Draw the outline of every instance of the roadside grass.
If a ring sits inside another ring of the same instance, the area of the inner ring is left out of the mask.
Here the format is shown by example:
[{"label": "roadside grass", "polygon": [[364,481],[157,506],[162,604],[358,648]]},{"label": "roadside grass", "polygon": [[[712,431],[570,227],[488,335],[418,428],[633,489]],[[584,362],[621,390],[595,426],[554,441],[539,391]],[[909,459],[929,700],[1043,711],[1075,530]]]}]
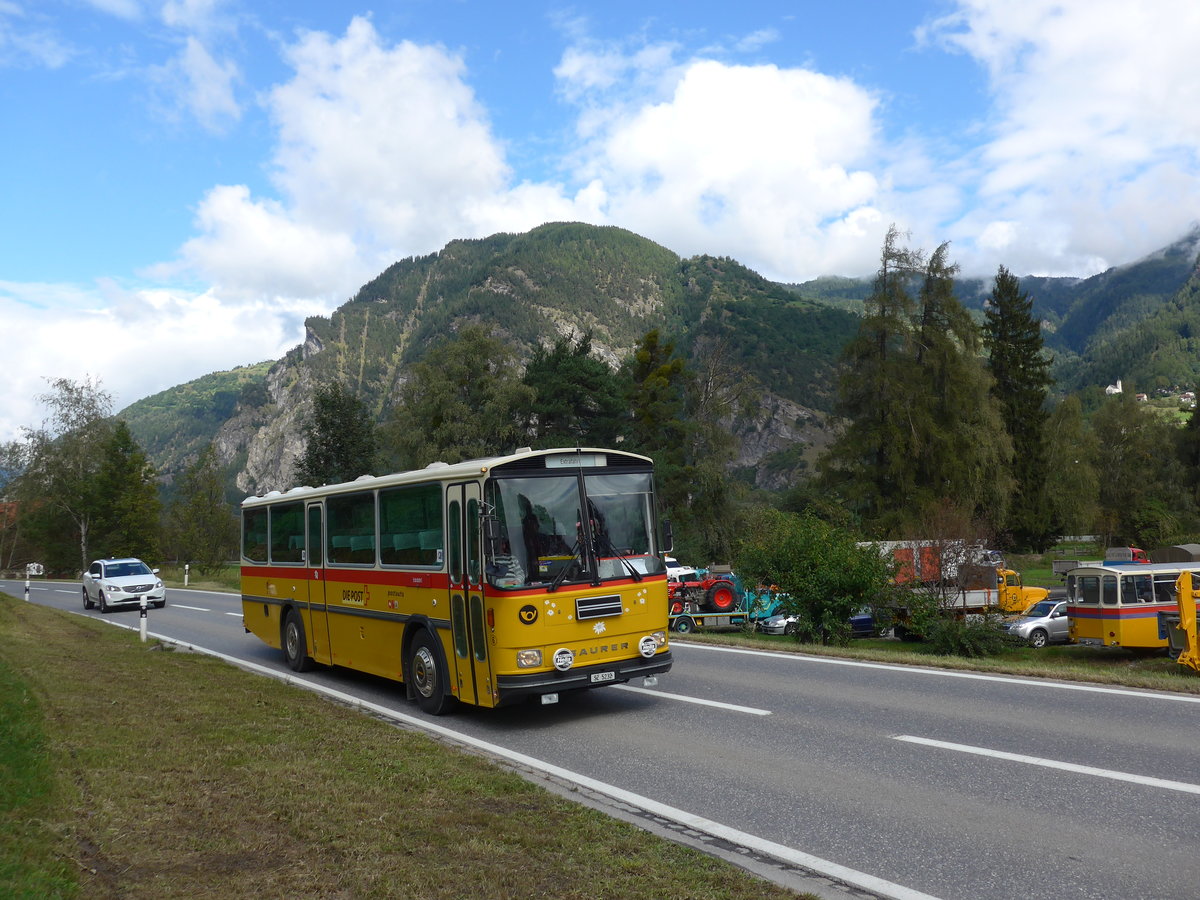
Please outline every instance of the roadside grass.
[{"label": "roadside grass", "polygon": [[175,650],[91,619],[0,596],[0,896],[19,898],[246,898],[279,897],[378,898],[624,898],[629,897],[782,898],[797,896],[726,863],[554,795],[492,762],[209,657]]},{"label": "roadside grass", "polygon": [[[212,573],[201,574],[193,570],[188,572],[188,589],[240,593],[240,567],[227,565]],[[160,569],[159,575],[167,588],[184,588],[184,567],[164,565]]]},{"label": "roadside grass", "polygon": [[858,638],[846,647],[801,643],[793,636],[759,634],[746,631],[727,630],[718,632],[693,632],[686,637],[690,641],[789,652],[957,670],[1047,678],[1195,694],[1200,694],[1200,674],[1171,660],[1164,651],[1141,651],[1074,645],[1052,645],[1039,650],[1029,647],[1016,647],[997,656],[971,659],[941,655],[919,642],[905,642],[890,638]]}]

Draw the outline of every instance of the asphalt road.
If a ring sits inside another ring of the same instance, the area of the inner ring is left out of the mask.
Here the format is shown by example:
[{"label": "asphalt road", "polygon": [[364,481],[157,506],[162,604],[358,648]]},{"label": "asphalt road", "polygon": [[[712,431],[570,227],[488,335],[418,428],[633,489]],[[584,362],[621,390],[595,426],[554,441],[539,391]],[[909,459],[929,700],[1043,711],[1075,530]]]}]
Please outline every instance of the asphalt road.
[{"label": "asphalt road", "polygon": [[[436,720],[422,715],[396,685],[343,670],[316,670],[310,680],[467,736],[540,760],[731,829],[888,882],[881,895],[953,898],[1189,898],[1200,896],[1200,697],[747,651],[674,643],[676,666],[650,691],[611,687],[567,697],[558,705],[462,711]],[[281,655],[242,631],[238,596],[168,589],[168,607],[148,613],[150,631],[285,672]],[[79,584],[33,582],[29,600],[83,613]],[[137,628],[137,611],[108,613],[106,620]],[[0,590],[21,597],[23,582],[0,582]]]}]

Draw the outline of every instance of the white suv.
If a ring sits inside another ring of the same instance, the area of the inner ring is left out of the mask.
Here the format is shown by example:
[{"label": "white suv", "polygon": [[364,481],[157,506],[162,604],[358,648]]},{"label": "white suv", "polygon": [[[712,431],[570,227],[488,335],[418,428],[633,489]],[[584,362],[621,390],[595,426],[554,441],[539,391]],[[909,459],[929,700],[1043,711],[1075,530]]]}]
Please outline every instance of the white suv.
[{"label": "white suv", "polygon": [[85,610],[97,605],[103,614],[118,606],[140,606],[142,598],[146,598],[147,604],[160,608],[165,606],[165,589],[162,581],[157,577],[159,569],[150,569],[142,560],[135,558],[95,560],[83,576],[83,603]]}]

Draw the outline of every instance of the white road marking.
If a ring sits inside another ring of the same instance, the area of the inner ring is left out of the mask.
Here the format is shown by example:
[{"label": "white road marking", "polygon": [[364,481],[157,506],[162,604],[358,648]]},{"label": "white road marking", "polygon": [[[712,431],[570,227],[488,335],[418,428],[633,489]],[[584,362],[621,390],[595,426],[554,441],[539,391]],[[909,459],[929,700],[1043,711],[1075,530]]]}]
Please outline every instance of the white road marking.
[{"label": "white road marking", "polygon": [[818,663],[874,669],[919,676],[934,676],[1017,684],[1023,686],[1128,696],[1143,699],[1163,700],[1190,703],[1200,703],[1200,695],[1159,691],[1104,687],[1090,684],[1053,681],[1039,678],[995,675],[955,670],[946,670],[899,664],[894,664],[792,653],[735,648],[704,644],[672,642],[672,647],[739,654],[768,656],[777,659],[786,659],[798,662]]},{"label": "white road marking", "polygon": [[673,700],[762,716],[772,715],[770,710],[748,707],[722,702],[652,690],[624,684],[613,685],[617,689],[638,693],[646,694],[665,699]]},{"label": "white road marking", "polygon": [[195,611],[202,611],[207,612],[212,610],[208,608],[203,608],[185,605],[176,602],[172,604],[173,608],[185,609]]},{"label": "white road marking", "polygon": [[244,616],[242,612],[226,612],[225,615],[230,616],[235,616],[240,618]]},{"label": "white road marking", "polygon": [[1082,765],[996,750],[906,735],[895,735],[893,739],[911,743],[1033,765],[1171,790],[1200,795],[1200,785],[1174,781]]}]

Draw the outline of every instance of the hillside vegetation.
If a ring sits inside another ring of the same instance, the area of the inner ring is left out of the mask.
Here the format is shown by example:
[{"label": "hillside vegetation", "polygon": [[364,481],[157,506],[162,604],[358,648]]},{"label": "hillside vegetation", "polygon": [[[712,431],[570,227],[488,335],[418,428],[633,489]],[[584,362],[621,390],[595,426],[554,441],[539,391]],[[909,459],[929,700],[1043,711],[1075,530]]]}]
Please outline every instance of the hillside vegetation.
[{"label": "hillside vegetation", "polygon": [[[690,362],[705,348],[720,346],[722,362],[752,383],[768,412],[729,424],[743,446],[742,467],[803,456],[819,437],[807,431],[833,409],[839,356],[856,331],[862,300],[871,292],[871,280],[830,276],[794,286],[770,282],[732,259],[704,256],[682,259],[664,247],[621,228],[554,222],[525,233],[451,242],[439,252],[394,263],[328,316],[307,319],[305,340],[280,360],[209,375],[137,402],[119,413],[168,482],[216,438],[230,473],[254,470],[245,483],[271,483],[271,466],[297,455],[298,421],[316,384],[341,381],[383,422],[414,365],[468,323],[483,323],[525,363],[536,348],[591,332],[593,353],[615,368],[652,328],[662,332]],[[1088,278],[1022,278],[1043,327],[1058,392],[1069,392],[1122,380],[1127,391],[1193,386],[1200,381],[1200,291],[1194,278],[1200,230],[1147,259]],[[980,318],[992,285],[990,279],[957,279],[954,288],[965,306]],[[762,415],[779,415],[783,402],[787,421],[763,420]]]}]

